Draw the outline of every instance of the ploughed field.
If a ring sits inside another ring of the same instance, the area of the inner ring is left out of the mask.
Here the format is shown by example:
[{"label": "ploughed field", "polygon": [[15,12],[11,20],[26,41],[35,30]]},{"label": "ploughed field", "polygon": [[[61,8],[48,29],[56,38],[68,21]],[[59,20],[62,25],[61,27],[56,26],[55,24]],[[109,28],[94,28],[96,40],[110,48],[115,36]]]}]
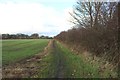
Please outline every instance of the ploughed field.
[{"label": "ploughed field", "polygon": [[7,64],[15,63],[15,62],[28,58],[26,57],[31,57],[35,54],[42,52],[47,45],[49,41],[48,39],[24,39],[22,40],[18,39],[20,40],[16,39],[18,40],[2,40],[2,64],[3,66]]}]

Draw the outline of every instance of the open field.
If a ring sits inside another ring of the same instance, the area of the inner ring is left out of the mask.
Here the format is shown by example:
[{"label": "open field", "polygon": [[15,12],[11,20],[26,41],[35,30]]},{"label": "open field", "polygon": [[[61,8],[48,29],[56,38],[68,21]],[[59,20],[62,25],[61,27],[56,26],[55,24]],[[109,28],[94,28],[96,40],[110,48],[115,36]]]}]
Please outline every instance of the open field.
[{"label": "open field", "polygon": [[17,61],[21,60],[34,55],[35,54],[40,52],[44,50],[42,49],[46,48],[44,47],[47,46],[49,40],[45,39],[26,39],[24,40],[2,40],[2,61],[3,65],[13,63]]}]

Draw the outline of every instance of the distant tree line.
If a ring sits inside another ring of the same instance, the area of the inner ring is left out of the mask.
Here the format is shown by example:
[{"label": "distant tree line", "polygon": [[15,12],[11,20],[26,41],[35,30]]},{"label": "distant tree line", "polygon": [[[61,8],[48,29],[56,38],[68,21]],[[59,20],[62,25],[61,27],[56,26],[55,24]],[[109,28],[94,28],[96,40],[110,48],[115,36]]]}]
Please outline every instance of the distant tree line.
[{"label": "distant tree line", "polygon": [[2,39],[40,39],[38,38],[43,39],[52,39],[52,37],[41,35],[43,36],[39,36],[39,34],[35,33],[30,35],[30,36],[26,34],[18,33],[20,34],[2,34]]},{"label": "distant tree line", "polygon": [[72,49],[77,51],[79,52],[82,50],[91,52],[92,55],[95,55],[100,57],[104,57],[107,61],[112,62],[116,65],[119,64],[120,61],[119,56],[120,56],[119,51],[120,51],[118,48],[120,45],[118,45],[118,29],[120,26],[119,24],[118,26],[118,20],[120,16],[120,5],[116,2],[80,2],[80,0],[78,0],[76,5],[74,5],[73,12],[69,14],[72,16],[72,17],[70,21],[71,22],[74,24],[75,24],[72,29],[71,29],[67,31],[63,31],[54,38],[72,47]]}]

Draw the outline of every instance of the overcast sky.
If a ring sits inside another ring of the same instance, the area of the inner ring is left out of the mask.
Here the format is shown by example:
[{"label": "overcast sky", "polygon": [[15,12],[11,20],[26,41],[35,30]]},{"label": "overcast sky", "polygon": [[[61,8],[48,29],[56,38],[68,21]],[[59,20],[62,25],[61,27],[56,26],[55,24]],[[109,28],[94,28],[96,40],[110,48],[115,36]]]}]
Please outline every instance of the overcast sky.
[{"label": "overcast sky", "polygon": [[42,35],[54,36],[61,32],[62,31],[70,29],[73,26],[68,22],[70,15],[69,16],[68,12],[72,11],[72,8],[75,3],[76,0],[0,0],[0,33],[8,33],[10,34],[23,33],[27,34],[38,33]]}]

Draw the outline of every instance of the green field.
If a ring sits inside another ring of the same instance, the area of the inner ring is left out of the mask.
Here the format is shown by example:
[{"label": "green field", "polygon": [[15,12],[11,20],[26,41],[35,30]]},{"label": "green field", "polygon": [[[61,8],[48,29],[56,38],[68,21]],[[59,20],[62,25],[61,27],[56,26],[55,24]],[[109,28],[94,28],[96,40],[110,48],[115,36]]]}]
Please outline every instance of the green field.
[{"label": "green field", "polygon": [[21,60],[34,55],[34,54],[42,52],[45,47],[47,46],[49,40],[47,39],[27,39],[23,40],[2,40],[2,61],[3,65],[13,63],[17,61]]}]

